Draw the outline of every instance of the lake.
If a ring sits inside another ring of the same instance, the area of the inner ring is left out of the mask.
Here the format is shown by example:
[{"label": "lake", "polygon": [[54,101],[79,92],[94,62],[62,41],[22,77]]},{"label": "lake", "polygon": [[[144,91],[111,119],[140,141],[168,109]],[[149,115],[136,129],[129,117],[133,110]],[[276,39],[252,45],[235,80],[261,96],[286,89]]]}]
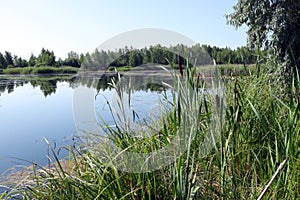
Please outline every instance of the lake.
[{"label": "lake", "polygon": [[[19,169],[32,163],[37,163],[43,166],[48,164],[49,149],[44,139],[45,138],[50,142],[52,147],[58,152],[60,158],[67,156],[67,150],[59,150],[61,146],[65,146],[72,145],[77,133],[74,121],[73,104],[73,95],[75,90],[80,87],[95,91],[95,115],[99,115],[107,122],[113,126],[114,124],[107,100],[113,100],[116,91],[108,84],[115,75],[102,75],[87,74],[79,77],[75,76],[0,76],[0,134],[1,138],[0,143],[0,175],[9,171],[5,171],[12,168]],[[125,92],[130,88],[131,98],[131,105],[141,120],[143,119],[147,120],[149,112],[156,111],[162,97],[165,89],[161,84],[163,80],[167,82],[170,81],[170,77],[166,77],[155,73],[147,73],[147,76],[142,75],[146,73],[137,73],[136,74],[126,75],[122,77],[122,85]]]}]

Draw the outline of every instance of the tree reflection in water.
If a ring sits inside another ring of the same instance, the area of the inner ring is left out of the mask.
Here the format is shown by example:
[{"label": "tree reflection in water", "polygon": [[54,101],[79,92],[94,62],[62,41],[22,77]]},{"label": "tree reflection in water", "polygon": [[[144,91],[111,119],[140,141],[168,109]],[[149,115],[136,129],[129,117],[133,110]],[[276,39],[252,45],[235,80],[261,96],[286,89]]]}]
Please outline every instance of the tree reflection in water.
[{"label": "tree reflection in water", "polygon": [[[80,76],[80,77],[72,75],[73,76],[37,76],[29,77],[24,76],[0,77],[0,97],[3,92],[12,93],[16,88],[21,87],[29,83],[34,87],[39,87],[43,93],[45,97],[55,93],[57,89],[57,83],[62,82],[66,82],[73,88],[79,86],[83,86],[91,88],[95,88],[98,92],[101,90],[112,89],[110,83],[113,81],[118,82],[118,75],[113,73],[109,73],[107,74],[103,74],[99,76],[94,75],[90,76]],[[155,75],[123,75],[122,78],[122,85],[126,91],[142,91],[155,91],[160,92],[165,89],[162,82],[166,82],[170,83],[170,78],[168,77]]]}]

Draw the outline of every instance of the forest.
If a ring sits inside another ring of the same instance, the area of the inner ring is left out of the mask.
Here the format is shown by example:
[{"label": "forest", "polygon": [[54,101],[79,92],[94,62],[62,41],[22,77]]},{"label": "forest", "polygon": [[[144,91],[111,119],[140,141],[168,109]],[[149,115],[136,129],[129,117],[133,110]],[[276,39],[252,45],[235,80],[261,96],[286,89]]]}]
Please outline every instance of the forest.
[{"label": "forest", "polygon": [[[179,44],[170,48],[161,47],[160,45],[152,46],[138,50],[134,50],[131,48],[125,47],[116,51],[99,51],[97,48],[93,53],[79,54],[73,51],[70,51],[65,59],[57,58],[53,51],[43,48],[38,56],[32,54],[28,60],[21,57],[14,55],[10,52],[6,51],[3,53],[0,52],[0,69],[13,68],[35,67],[46,66],[57,67],[68,66],[78,68],[84,63],[84,65],[93,68],[93,65],[104,67],[110,66],[117,67],[129,66],[134,67],[144,64],[150,63],[154,63],[166,65],[170,62],[177,62],[177,56],[172,52],[181,52],[188,47]],[[217,64],[252,64],[256,62],[256,50],[243,46],[233,50],[230,47],[222,48],[214,46],[198,44],[190,48],[189,48],[195,57],[201,57],[193,64],[197,65],[201,65],[206,59],[213,58],[215,59]],[[182,56],[181,58],[182,62],[183,62]]]}]

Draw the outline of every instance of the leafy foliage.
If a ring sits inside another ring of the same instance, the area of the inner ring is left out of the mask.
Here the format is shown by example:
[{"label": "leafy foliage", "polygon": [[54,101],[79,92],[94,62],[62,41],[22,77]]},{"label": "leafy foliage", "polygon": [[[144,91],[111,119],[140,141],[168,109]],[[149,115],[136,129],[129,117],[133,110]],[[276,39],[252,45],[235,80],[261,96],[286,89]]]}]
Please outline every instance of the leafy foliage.
[{"label": "leafy foliage", "polygon": [[47,49],[42,48],[40,55],[37,57],[36,62],[36,66],[55,66],[56,63],[55,58],[54,52],[52,50],[51,52]]},{"label": "leafy foliage", "polygon": [[248,42],[251,48],[255,46],[261,48],[261,47],[272,48],[281,61],[287,61],[288,67],[296,66],[300,67],[300,2],[292,0],[263,0],[259,1],[255,0],[239,0],[237,4],[234,7],[234,13],[227,15],[228,23],[237,27],[244,25],[244,24],[248,26]]}]

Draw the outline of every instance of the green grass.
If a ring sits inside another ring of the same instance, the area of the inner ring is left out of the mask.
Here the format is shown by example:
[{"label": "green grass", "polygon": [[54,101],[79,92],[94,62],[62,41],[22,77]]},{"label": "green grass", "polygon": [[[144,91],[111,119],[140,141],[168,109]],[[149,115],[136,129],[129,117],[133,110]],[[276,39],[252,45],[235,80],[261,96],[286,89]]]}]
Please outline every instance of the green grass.
[{"label": "green grass", "polygon": [[[240,76],[250,76],[257,73],[258,70],[256,65],[251,65],[233,64],[224,64],[222,65],[218,65],[217,67],[218,69],[220,74],[225,77]],[[213,66],[199,66],[197,67],[199,72],[205,72],[206,70],[211,68]]]},{"label": "green grass", "polygon": [[257,69],[255,65],[238,65],[228,64],[226,65],[219,65],[218,68],[219,72],[224,76],[239,76],[241,75],[248,76],[252,74],[255,74]]},{"label": "green grass", "polygon": [[16,68],[8,68],[3,70],[3,74],[41,74],[72,74],[77,73],[78,69],[79,68],[69,67],[58,67],[60,68],[54,67],[46,66],[43,66],[39,67],[34,67]]},{"label": "green grass", "polygon": [[115,71],[117,69],[118,72],[130,71],[132,67],[128,66],[118,67],[113,66],[109,66],[107,70],[110,71]]},{"label": "green grass", "polygon": [[[105,156],[94,147],[87,151],[80,151],[76,148],[71,147],[67,148],[72,165],[66,168],[62,166],[62,162],[57,158],[56,153],[51,147],[53,160],[59,164],[50,171],[43,167],[34,171],[33,178],[27,181],[26,187],[19,185],[12,189],[9,194],[5,194],[2,198],[8,198],[18,195],[24,199],[257,199],[278,168],[281,162],[287,160],[281,171],[277,175],[264,195],[264,199],[300,199],[300,150],[299,79],[291,74],[288,89],[283,90],[282,83],[277,81],[275,66],[269,66],[258,73],[241,76],[233,76],[226,80],[225,102],[220,101],[220,97],[201,92],[200,88],[204,88],[203,82],[199,81],[194,71],[185,72],[188,76],[183,78],[174,74],[175,83],[172,87],[179,97],[170,100],[174,106],[172,110],[166,112],[162,121],[158,122],[160,128],[154,136],[143,139],[130,137],[128,127],[117,127],[119,129],[105,128],[111,135],[115,145],[131,151],[150,152],[169,144],[172,138],[182,135],[182,131],[189,134],[182,136],[195,139],[186,145],[186,151],[181,152],[181,156],[167,166],[150,172],[134,173],[118,171],[113,162],[107,163],[102,161]],[[213,132],[217,133],[220,130],[220,137],[213,142],[209,151],[203,151],[202,145],[206,142],[205,138]],[[218,117],[222,113],[225,119],[221,129],[217,126],[213,126],[212,120],[218,121]],[[121,109],[123,100],[120,94],[118,104]],[[119,154],[112,157],[117,159],[123,155]],[[117,90],[122,93],[122,89],[114,85]],[[218,115],[212,115],[215,111]],[[216,101],[218,106],[214,107]],[[121,112],[119,117],[123,117]]]}]

